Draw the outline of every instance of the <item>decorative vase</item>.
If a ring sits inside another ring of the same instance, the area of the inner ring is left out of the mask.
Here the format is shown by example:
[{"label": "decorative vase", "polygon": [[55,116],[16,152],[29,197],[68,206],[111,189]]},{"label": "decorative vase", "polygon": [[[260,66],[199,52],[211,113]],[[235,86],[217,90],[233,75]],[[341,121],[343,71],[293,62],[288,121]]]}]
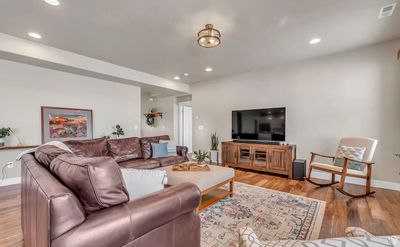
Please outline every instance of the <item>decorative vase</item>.
[{"label": "decorative vase", "polygon": [[4,147],[5,145],[5,139],[4,138],[0,138],[0,147]]},{"label": "decorative vase", "polygon": [[210,161],[213,163],[217,163],[218,165],[219,161],[219,151],[217,150],[210,150]]}]

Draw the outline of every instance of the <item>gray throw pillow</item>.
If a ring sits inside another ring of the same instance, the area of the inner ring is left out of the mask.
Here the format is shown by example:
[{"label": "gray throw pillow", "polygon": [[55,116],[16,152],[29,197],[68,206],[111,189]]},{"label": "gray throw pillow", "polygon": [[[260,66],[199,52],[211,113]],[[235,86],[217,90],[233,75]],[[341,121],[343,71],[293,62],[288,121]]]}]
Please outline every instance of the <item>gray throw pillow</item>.
[{"label": "gray throw pillow", "polygon": [[159,158],[168,157],[168,147],[167,143],[151,143],[152,149],[152,158]]}]

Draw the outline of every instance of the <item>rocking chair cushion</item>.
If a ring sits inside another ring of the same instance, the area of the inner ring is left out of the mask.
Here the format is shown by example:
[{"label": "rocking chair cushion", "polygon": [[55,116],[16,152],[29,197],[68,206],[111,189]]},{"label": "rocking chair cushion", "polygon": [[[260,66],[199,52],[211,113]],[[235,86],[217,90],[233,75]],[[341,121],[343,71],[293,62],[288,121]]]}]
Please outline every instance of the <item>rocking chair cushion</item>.
[{"label": "rocking chair cushion", "polygon": [[[343,146],[339,146],[337,151],[335,160],[334,165],[339,167],[343,167],[344,163],[344,157],[355,160],[360,161],[362,161],[366,148],[364,147],[355,147]],[[363,165],[360,163],[352,161],[348,161],[348,169],[354,170],[361,171],[364,169]]]},{"label": "rocking chair cushion", "polygon": [[[329,170],[334,172],[341,173],[343,169],[342,167],[336,166],[329,164],[322,163],[318,162],[314,162],[310,164],[312,165],[311,166],[316,169],[320,168],[324,170]],[[351,176],[351,175],[364,176],[365,176],[365,173],[363,171],[348,169],[347,172],[347,174]]]}]

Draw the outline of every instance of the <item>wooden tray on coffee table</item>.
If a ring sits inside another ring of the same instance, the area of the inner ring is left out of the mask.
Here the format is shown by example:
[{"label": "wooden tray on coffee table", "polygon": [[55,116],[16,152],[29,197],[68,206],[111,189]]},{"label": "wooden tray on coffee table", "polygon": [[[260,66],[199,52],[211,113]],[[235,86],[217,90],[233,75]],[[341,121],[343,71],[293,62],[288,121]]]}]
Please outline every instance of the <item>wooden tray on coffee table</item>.
[{"label": "wooden tray on coffee table", "polygon": [[174,165],[172,169],[174,171],[194,171],[192,172],[201,171],[210,171],[210,169],[208,165],[198,165],[198,163],[196,162],[188,161],[190,162],[186,162]]}]

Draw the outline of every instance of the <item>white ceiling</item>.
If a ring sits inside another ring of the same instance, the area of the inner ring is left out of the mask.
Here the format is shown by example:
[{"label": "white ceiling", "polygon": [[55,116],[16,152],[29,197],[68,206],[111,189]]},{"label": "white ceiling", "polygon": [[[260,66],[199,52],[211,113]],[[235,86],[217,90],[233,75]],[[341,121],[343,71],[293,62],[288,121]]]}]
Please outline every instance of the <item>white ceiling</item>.
[{"label": "white ceiling", "polygon": [[[0,32],[28,39],[27,33],[34,30],[43,36],[41,43],[170,79],[183,72],[189,72],[191,76],[185,77],[181,76],[181,81],[187,83],[197,82],[244,72],[256,69],[355,48],[398,38],[400,37],[400,0],[207,0],[120,0],[116,1],[104,0],[60,0],[60,6],[50,6],[42,0],[1,0],[0,5]],[[211,23],[222,32],[222,42],[219,47],[211,49],[201,48],[196,44],[196,33],[207,23]],[[381,6],[397,1],[397,9],[392,17],[381,19],[377,18]],[[322,43],[312,46],[307,42],[314,37],[322,37]],[[210,73],[203,71],[208,65],[215,70]]]}]

